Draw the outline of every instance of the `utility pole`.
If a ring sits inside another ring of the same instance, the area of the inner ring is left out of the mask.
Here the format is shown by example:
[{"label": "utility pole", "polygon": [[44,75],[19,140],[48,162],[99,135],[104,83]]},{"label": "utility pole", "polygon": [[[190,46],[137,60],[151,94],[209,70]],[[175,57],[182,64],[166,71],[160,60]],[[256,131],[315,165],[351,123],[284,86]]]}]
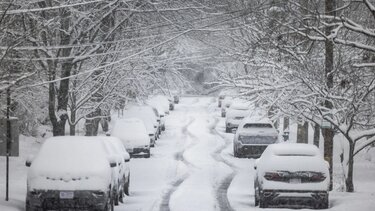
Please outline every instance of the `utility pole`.
[{"label": "utility pole", "polygon": [[6,118],[6,196],[5,200],[8,201],[9,199],[9,161],[10,151],[11,137],[11,133],[10,114],[10,107],[11,101],[10,88],[8,88],[6,92],[7,94],[7,99]]},{"label": "utility pole", "polygon": [[[334,45],[333,40],[327,39],[325,41],[325,67],[326,85],[328,93],[333,87],[333,80],[334,58]],[[322,128],[322,132],[324,139],[324,159],[329,162],[330,167],[329,171],[330,175],[330,191],[333,187],[332,182],[333,164],[332,160],[333,154],[333,145],[334,131],[332,127],[328,128]],[[335,8],[336,10],[336,0],[325,0],[325,14],[331,16],[336,16]],[[324,103],[324,107],[325,107],[329,110],[333,109],[333,104],[329,99],[325,99]],[[332,26],[327,26],[325,30],[326,37],[330,35],[333,29]]]}]

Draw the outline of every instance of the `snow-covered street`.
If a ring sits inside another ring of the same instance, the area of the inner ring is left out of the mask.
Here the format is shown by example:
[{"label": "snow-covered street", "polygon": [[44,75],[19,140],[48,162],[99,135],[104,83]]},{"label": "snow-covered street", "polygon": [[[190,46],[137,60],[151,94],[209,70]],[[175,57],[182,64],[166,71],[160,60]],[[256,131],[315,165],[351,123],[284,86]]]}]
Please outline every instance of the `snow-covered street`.
[{"label": "snow-covered street", "polygon": [[[138,211],[142,210],[179,211],[195,211],[228,210],[245,211],[259,208],[254,206],[253,167],[255,159],[241,159],[233,157],[232,134],[225,133],[224,118],[221,118],[216,99],[212,97],[183,97],[166,120],[166,131],[156,143],[156,147],[151,149],[151,159],[133,158],[130,162],[131,171],[130,196],[126,197],[125,202],[115,207],[115,211]],[[356,171],[361,180],[355,180],[358,192],[352,193],[339,192],[333,191],[330,196],[330,210],[372,210],[375,205],[375,185],[371,180],[375,175],[374,161],[365,160],[358,162]],[[27,169],[24,165],[25,159],[28,154],[36,153],[40,145],[34,138],[21,137],[21,157],[11,159],[10,202],[3,201],[4,191],[0,192],[0,211],[24,210],[26,187],[26,173]],[[0,189],[5,191],[5,174],[3,170],[0,175]],[[0,157],[0,168],[5,169],[4,157]]]}]

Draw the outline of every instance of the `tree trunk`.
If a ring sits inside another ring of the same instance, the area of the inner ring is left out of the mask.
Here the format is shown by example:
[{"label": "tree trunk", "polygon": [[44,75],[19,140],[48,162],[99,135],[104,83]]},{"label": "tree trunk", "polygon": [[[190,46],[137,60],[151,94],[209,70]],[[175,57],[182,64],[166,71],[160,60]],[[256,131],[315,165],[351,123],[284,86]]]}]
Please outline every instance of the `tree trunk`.
[{"label": "tree trunk", "polygon": [[308,122],[304,122],[304,124],[303,125],[299,124],[298,123],[297,136],[297,143],[306,143],[307,145],[308,141]]},{"label": "tree trunk", "polygon": [[313,140],[313,144],[318,147],[319,147],[320,137],[320,128],[319,124],[315,124],[313,125],[314,129]]},{"label": "tree trunk", "polygon": [[76,119],[76,113],[75,111],[71,111],[71,121],[73,124],[70,124],[70,134],[71,136],[75,136],[76,132],[75,134],[76,125],[73,123],[75,123]]},{"label": "tree trunk", "polygon": [[[329,92],[333,85],[333,81],[334,59],[334,44],[332,40],[325,39],[325,67],[326,85]],[[322,131],[324,139],[324,156],[325,160],[329,162],[330,166],[330,189],[331,191],[333,186],[332,183],[332,166],[333,146],[333,142],[334,132],[332,128],[326,128]],[[335,16],[336,0],[325,0],[325,14],[328,15]],[[332,102],[325,100],[324,104],[327,109],[330,110],[333,108]],[[333,28],[330,26],[325,28],[325,35],[330,35]]]},{"label": "tree trunk", "polygon": [[94,118],[101,115],[101,111],[100,109],[96,109],[95,111],[87,115],[87,118],[85,124],[86,132],[85,136],[97,136],[98,132],[99,125],[100,121],[100,118]]},{"label": "tree trunk", "polygon": [[348,169],[347,176],[345,181],[346,187],[346,191],[349,192],[354,192],[353,176],[354,158],[354,152],[355,144],[351,143],[349,145],[349,154],[348,159],[349,157],[348,164]]}]

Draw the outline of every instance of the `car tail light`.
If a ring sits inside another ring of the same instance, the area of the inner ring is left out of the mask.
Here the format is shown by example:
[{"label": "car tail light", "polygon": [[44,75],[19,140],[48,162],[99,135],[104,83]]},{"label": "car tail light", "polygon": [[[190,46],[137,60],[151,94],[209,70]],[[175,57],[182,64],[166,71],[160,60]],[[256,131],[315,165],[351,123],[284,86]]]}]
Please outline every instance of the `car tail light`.
[{"label": "car tail light", "polygon": [[279,171],[275,172],[267,172],[264,174],[264,178],[267,180],[276,181],[288,181],[290,177],[290,173],[285,171],[286,172],[282,171]]},{"label": "car tail light", "polygon": [[310,172],[310,177],[309,177],[311,182],[321,182],[325,180],[326,178],[326,177],[323,173],[317,172]]},{"label": "car tail light", "polygon": [[105,194],[103,191],[95,191],[91,193],[93,194],[92,195],[97,198],[103,197]]}]

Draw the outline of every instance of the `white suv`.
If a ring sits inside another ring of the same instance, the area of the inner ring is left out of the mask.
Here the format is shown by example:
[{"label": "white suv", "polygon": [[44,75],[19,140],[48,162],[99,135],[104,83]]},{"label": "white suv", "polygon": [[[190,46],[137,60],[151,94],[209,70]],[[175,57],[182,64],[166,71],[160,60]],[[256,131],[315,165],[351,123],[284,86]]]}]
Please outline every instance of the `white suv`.
[{"label": "white suv", "polygon": [[113,210],[113,205],[112,190],[115,184],[114,179],[111,175],[111,169],[117,166],[116,161],[105,152],[103,142],[95,137],[64,136],[66,137],[53,137],[46,140],[35,158],[26,160],[26,166],[29,167],[27,177],[26,211],[39,210],[81,209],[90,210]]}]

